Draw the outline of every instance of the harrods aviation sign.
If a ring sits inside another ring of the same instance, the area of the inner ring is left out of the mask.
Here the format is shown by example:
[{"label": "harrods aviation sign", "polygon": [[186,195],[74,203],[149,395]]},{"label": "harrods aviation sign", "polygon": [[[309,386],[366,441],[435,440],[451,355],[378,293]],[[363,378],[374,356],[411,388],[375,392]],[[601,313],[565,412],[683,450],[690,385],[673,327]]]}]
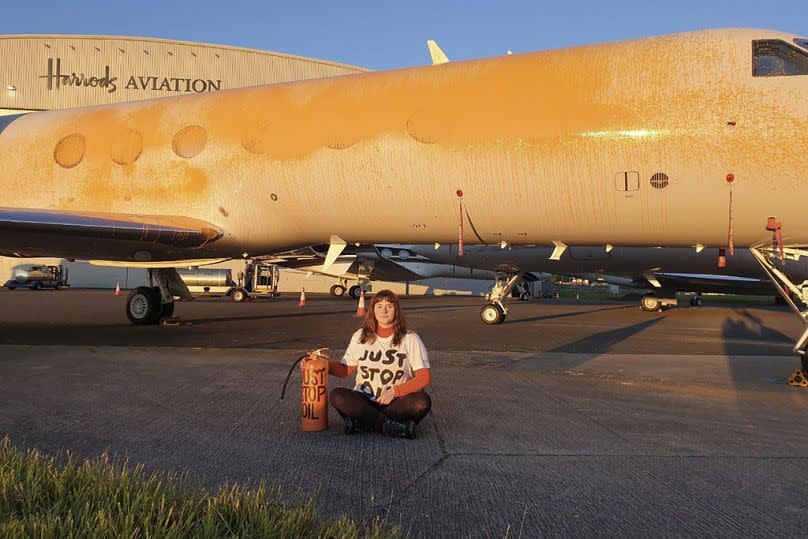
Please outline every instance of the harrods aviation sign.
[{"label": "harrods aviation sign", "polygon": [[111,94],[116,92],[120,88],[143,91],[182,92],[194,92],[199,93],[221,89],[221,80],[217,80],[197,78],[171,77],[156,75],[133,74],[126,78],[121,78],[113,76],[109,65],[105,66],[103,73],[95,75],[87,75],[83,72],[79,73],[62,68],[61,58],[48,58],[47,67],[47,74],[37,76],[41,79],[46,79],[48,91],[59,90],[63,88],[97,88],[102,89]]}]

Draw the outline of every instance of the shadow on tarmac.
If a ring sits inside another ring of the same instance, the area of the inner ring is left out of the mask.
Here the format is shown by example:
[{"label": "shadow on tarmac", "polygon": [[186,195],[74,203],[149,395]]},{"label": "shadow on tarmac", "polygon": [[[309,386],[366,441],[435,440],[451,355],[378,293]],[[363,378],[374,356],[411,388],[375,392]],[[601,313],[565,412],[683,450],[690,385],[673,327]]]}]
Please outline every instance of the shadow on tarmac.
[{"label": "shadow on tarmac", "polygon": [[592,309],[581,311],[577,311],[558,314],[545,315],[534,317],[521,319],[509,320],[506,323],[513,324],[562,318],[571,317],[606,311],[630,309],[634,306],[631,305],[624,305],[626,306],[611,307],[599,309]]},{"label": "shadow on tarmac", "polygon": [[[785,342],[791,344],[795,343],[796,337],[790,337],[765,325],[760,317],[754,315],[744,308],[737,308],[732,311],[739,315],[742,319],[725,318],[722,327],[722,335],[724,342],[724,350],[727,357],[729,371],[734,387],[739,388],[751,382],[749,369],[745,364],[745,359],[739,356],[750,356],[749,341]],[[772,384],[785,384],[790,372],[780,372],[772,371],[770,376],[765,379]],[[794,355],[794,369],[800,365],[799,359]],[[763,380],[755,380],[759,382]]]},{"label": "shadow on tarmac", "polygon": [[608,352],[615,345],[646,329],[655,325],[663,320],[663,318],[654,318],[633,325],[590,335],[586,337],[557,347],[546,352],[552,353],[574,353],[594,355],[603,354]]}]

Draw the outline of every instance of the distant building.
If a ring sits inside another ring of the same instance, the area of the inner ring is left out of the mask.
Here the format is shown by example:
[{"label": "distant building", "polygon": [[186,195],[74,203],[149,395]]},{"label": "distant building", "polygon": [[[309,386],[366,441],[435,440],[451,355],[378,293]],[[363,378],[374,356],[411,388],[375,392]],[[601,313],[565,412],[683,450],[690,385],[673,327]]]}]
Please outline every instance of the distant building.
[{"label": "distant building", "polygon": [[166,40],[143,38],[67,35],[7,35],[0,38],[0,115],[34,111],[78,107],[220,90],[240,87],[361,73],[368,69],[321,60],[259,50]]}]

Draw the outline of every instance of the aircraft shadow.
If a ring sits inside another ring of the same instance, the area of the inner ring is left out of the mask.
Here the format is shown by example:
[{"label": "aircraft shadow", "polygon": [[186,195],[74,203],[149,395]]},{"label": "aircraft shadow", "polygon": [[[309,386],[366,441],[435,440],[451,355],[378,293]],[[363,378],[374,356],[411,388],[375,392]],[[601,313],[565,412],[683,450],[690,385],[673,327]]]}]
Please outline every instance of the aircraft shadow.
[{"label": "aircraft shadow", "polygon": [[620,310],[634,307],[634,305],[623,305],[625,306],[610,307],[599,309],[594,309],[555,314],[544,315],[528,318],[511,320],[513,319],[509,319],[505,322],[510,325],[514,324],[555,319],[580,316],[592,313],[595,313],[605,311]]},{"label": "aircraft shadow", "polygon": [[[758,385],[763,382],[762,375],[771,383],[784,384],[790,372],[784,372],[778,367],[773,366],[771,370],[763,373],[753,371],[744,358],[738,356],[760,355],[762,350],[772,356],[792,355],[792,348],[797,336],[792,337],[765,325],[762,319],[743,308],[737,308],[733,311],[741,316],[741,320],[726,318],[722,326],[722,334],[724,341],[724,351],[727,357],[729,372],[735,387]],[[799,359],[794,355],[794,369],[800,365]]]},{"label": "aircraft shadow", "polygon": [[607,353],[613,346],[655,325],[663,320],[660,316],[629,326],[593,334],[583,338],[557,347],[544,353],[577,353],[590,355],[595,355]]}]

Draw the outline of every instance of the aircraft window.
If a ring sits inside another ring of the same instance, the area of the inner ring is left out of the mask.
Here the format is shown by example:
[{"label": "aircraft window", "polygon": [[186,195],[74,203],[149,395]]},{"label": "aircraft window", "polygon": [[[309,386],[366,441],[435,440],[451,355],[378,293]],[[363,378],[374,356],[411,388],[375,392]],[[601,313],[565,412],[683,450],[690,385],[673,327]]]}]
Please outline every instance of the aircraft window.
[{"label": "aircraft window", "polygon": [[795,38],[794,41],[796,44],[806,49],[808,49],[808,39],[800,38]]},{"label": "aircraft window", "polygon": [[757,77],[782,76],[808,75],[808,53],[797,48],[781,40],[758,40],[753,42],[754,69],[752,74]]}]

